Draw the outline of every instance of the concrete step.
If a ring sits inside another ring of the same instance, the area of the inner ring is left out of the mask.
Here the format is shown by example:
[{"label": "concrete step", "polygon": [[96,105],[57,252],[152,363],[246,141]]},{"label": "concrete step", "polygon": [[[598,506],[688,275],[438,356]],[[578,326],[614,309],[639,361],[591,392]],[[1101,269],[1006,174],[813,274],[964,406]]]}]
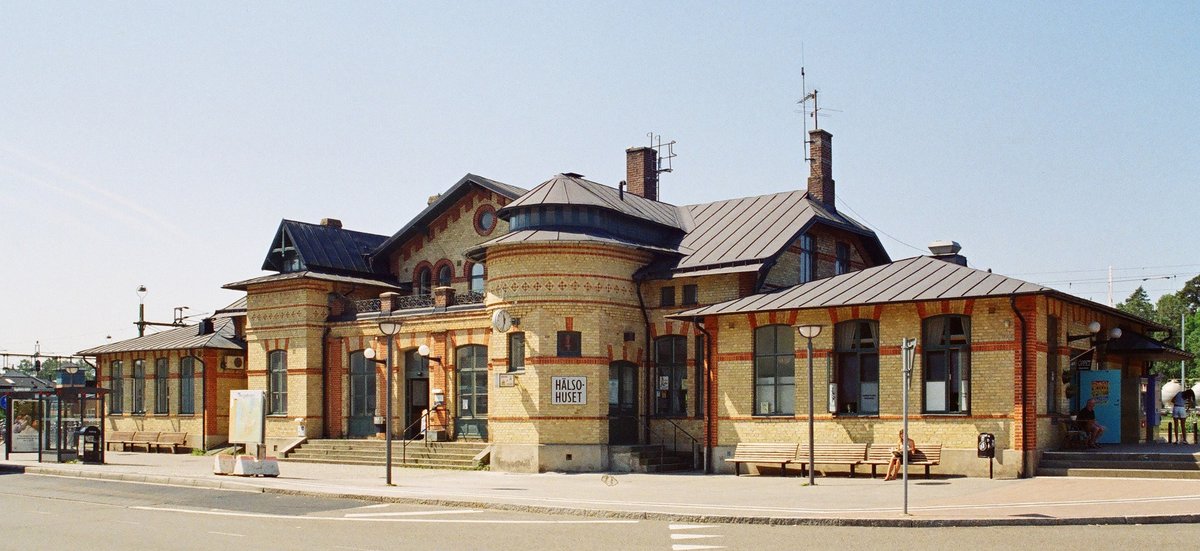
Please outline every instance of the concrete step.
[{"label": "concrete step", "polygon": [[[403,463],[394,460],[393,467],[414,468],[423,468],[453,470],[475,470],[482,467],[472,464],[468,465],[460,464],[436,463],[437,462],[425,463]],[[297,458],[289,457],[283,460],[287,462],[325,464],[362,465],[383,467],[384,461],[331,460],[327,459]]]},{"label": "concrete step", "polygon": [[1133,462],[1185,462],[1200,463],[1200,454],[1177,453],[1149,453],[1127,452],[1106,452],[1101,449],[1088,451],[1052,451],[1043,453],[1042,460],[1068,461],[1066,462],[1095,460]]},{"label": "concrete step", "polygon": [[1165,470],[1188,471],[1200,471],[1200,464],[1189,461],[1175,461],[1163,460],[1143,461],[1111,460],[1090,458],[1070,461],[1054,459],[1049,460],[1043,459],[1039,464],[1039,468],[1046,468],[1067,469],[1076,468],[1122,470]]},{"label": "concrete step", "polygon": [[1039,466],[1036,476],[1060,476],[1130,478],[1186,479],[1200,479],[1200,470],[1137,469],[1076,468],[1072,467],[1049,467]]}]

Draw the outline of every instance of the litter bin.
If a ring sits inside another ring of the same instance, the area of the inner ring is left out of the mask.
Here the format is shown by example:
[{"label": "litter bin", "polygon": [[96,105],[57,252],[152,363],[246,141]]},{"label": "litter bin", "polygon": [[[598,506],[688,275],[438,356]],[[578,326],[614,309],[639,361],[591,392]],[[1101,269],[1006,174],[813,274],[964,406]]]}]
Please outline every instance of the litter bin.
[{"label": "litter bin", "polygon": [[76,430],[77,440],[77,451],[80,461],[87,463],[102,463],[103,439],[100,428],[95,426],[86,426]]}]

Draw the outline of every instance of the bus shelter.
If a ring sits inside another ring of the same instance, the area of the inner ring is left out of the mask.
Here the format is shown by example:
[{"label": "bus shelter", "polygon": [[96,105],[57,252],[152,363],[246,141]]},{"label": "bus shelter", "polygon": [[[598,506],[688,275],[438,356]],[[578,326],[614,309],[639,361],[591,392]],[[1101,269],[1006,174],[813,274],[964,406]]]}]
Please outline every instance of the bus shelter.
[{"label": "bus shelter", "polygon": [[6,461],[14,453],[36,453],[39,461],[66,462],[76,460],[98,463],[104,463],[104,403],[108,389],[89,387],[66,386],[44,391],[13,391],[4,393],[2,401],[5,417],[10,421],[4,426],[5,452]]}]

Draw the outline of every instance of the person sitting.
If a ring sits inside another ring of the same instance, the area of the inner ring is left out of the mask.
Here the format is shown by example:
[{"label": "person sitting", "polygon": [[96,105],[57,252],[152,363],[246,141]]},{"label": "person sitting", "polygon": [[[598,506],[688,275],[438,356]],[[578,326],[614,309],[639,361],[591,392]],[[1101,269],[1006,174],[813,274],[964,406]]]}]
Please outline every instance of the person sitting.
[{"label": "person sitting", "polygon": [[892,448],[892,457],[889,463],[887,472],[883,481],[889,481],[897,478],[904,461],[904,456],[908,454],[908,461],[912,460],[912,453],[916,451],[915,442],[910,438],[906,438],[904,430],[899,430],[898,436],[897,446]]},{"label": "person sitting", "polygon": [[1099,448],[1098,439],[1105,431],[1105,427],[1099,424],[1096,420],[1094,409],[1095,403],[1095,399],[1089,399],[1086,403],[1085,407],[1078,412],[1076,416],[1076,421],[1080,428],[1088,435],[1087,448]]}]

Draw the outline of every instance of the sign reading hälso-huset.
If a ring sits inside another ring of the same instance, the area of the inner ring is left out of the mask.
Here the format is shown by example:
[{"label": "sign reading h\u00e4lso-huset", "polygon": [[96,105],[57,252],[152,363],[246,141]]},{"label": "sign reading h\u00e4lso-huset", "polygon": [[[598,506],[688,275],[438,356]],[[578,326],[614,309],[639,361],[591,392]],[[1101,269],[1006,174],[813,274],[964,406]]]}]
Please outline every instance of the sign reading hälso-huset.
[{"label": "sign reading h\u00e4lso-huset", "polygon": [[551,402],[554,405],[569,405],[586,404],[586,377],[580,376],[573,377],[552,377]]}]

